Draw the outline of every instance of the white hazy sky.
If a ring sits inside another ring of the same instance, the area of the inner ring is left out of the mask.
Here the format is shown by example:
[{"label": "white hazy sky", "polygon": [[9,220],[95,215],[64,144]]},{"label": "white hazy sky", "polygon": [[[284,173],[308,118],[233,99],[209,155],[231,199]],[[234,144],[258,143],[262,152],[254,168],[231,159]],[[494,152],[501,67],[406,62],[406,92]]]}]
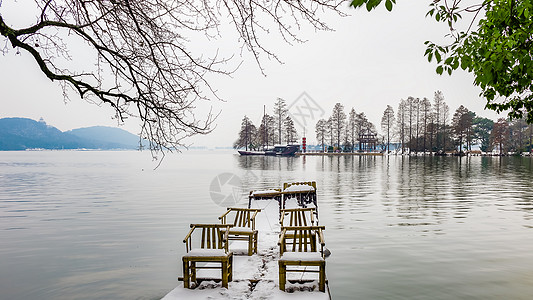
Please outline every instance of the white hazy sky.
[{"label": "white hazy sky", "polygon": [[[241,67],[229,78],[213,77],[212,83],[225,102],[215,100],[210,103],[215,112],[220,112],[215,130],[208,135],[191,138],[188,142],[198,146],[231,146],[237,136],[242,118],[246,113],[256,125],[260,122],[265,104],[268,113],[272,112],[273,104],[278,97],[285,99],[288,105],[294,104],[290,113],[297,114],[296,108],[303,103],[300,96],[304,93],[318,105],[315,115],[307,118],[306,133],[310,144],[315,142],[314,125],[319,118],[327,118],[336,102],[343,103],[347,114],[353,106],[357,112],[364,112],[379,130],[381,117],[387,105],[391,105],[396,111],[399,100],[409,96],[432,99],[436,90],[442,91],[452,113],[461,103],[481,116],[495,119],[499,116],[491,111],[484,110],[485,100],[479,97],[479,88],[473,86],[473,76],[460,70],[451,76],[435,74],[435,63],[428,63],[424,55],[426,40],[442,41],[447,30],[444,24],[438,24],[425,17],[427,3],[420,1],[399,1],[390,14],[382,7],[370,13],[363,10],[345,9],[351,14],[346,18],[327,16],[327,23],[336,31],[328,32],[304,32],[302,36],[309,41],[303,44],[290,45],[268,40],[265,44],[275,51],[284,64],[266,60],[262,64],[267,77],[262,75],[255,61],[250,59],[248,55],[236,56],[236,62],[243,60]],[[41,74],[36,64],[26,55],[17,55],[12,50],[0,57],[0,117],[25,117],[38,120],[41,116],[50,124],[63,131],[96,125],[117,126],[111,109],[88,103],[73,94],[65,104],[61,88]],[[136,134],[139,130],[137,123],[129,119],[122,128]],[[215,48],[212,44],[202,41],[195,45],[198,49]],[[234,41],[233,37],[221,42],[232,45]],[[299,127],[299,136],[303,134],[303,128]],[[13,16],[3,15],[6,20]],[[303,124],[302,118],[296,120]]]}]

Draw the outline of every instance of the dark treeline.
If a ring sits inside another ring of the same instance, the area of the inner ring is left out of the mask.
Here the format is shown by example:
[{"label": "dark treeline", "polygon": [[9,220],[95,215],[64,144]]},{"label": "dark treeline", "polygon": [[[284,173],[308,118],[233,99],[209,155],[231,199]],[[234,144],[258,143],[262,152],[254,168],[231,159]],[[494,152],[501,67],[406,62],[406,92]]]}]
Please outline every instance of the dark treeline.
[{"label": "dark treeline", "polygon": [[289,144],[297,142],[298,137],[294,122],[290,116],[289,116],[286,103],[284,99],[278,98],[275,103],[272,115],[264,113],[261,123],[258,127],[245,115],[241,123],[241,128],[239,132],[238,138],[233,145],[234,149],[241,148],[256,150],[263,149],[272,145],[285,143]]}]

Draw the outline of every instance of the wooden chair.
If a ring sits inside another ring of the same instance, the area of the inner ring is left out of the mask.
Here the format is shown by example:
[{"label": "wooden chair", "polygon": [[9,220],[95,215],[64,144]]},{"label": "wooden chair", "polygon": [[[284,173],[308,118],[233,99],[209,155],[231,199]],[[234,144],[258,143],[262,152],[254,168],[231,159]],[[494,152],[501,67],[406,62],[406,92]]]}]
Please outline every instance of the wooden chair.
[{"label": "wooden chair", "polygon": [[[233,253],[228,251],[228,237],[229,231],[232,225],[226,224],[191,224],[191,229],[182,242],[185,243],[187,254],[182,257],[183,263],[183,274],[184,288],[190,288],[190,281],[197,282],[196,269],[221,269],[221,279],[223,287],[228,288],[228,282],[232,281]],[[193,247],[193,233],[196,229],[201,230],[201,238],[199,241],[199,249],[196,244]],[[197,262],[207,263],[218,262],[221,266],[196,266]]]},{"label": "wooden chair", "polygon": [[[285,291],[285,287],[287,278],[286,272],[314,272],[319,273],[319,290],[325,293],[325,284],[326,280],[325,267],[326,264],[323,252],[325,244],[323,233],[325,226],[288,226],[282,228],[280,238],[278,244],[280,248],[279,271],[279,289]],[[317,266],[319,270],[307,270],[298,268],[298,266]],[[291,241],[287,243],[287,236],[292,235]],[[319,250],[317,246],[317,240],[321,246]]]},{"label": "wooden chair", "polygon": [[283,196],[281,208],[284,209],[285,207],[285,203],[286,199],[294,197],[298,200],[299,206],[303,207],[307,207],[307,205],[313,203],[315,207],[317,207],[316,194],[316,184],[315,180],[310,182],[304,182],[284,183],[282,192]]},{"label": "wooden chair", "polygon": [[223,224],[227,224],[227,217],[230,213],[235,212],[233,222],[228,224],[233,225],[229,230],[228,240],[239,240],[248,241],[248,255],[250,256],[257,252],[258,232],[255,228],[255,218],[257,214],[261,211],[260,209],[238,208],[228,208],[226,212],[221,216],[219,218]]}]

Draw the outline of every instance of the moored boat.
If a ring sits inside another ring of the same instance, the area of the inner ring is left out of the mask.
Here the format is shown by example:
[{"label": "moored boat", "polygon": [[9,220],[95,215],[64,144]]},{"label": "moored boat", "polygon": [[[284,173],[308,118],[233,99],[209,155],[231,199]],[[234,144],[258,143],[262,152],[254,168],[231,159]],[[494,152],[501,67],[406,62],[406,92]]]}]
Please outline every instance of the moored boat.
[{"label": "moored boat", "polygon": [[238,152],[239,154],[244,156],[251,155],[265,155],[265,151],[252,151],[242,150],[238,150]]}]

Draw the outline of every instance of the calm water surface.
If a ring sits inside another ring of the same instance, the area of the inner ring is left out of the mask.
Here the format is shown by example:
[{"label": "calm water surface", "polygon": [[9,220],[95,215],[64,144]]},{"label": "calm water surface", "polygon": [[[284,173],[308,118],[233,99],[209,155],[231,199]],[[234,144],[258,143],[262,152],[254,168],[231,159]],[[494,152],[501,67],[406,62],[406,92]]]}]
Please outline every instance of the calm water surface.
[{"label": "calm water surface", "polygon": [[[236,200],[240,206],[247,202],[244,193],[252,189],[277,186],[286,181],[317,180],[321,224],[326,226],[326,242],[333,254],[328,260],[327,274],[333,299],[533,299],[533,162],[528,158],[336,157],[240,157],[230,152],[199,151],[167,156],[156,171],[148,153],[130,152],[45,151],[40,152],[0,152],[0,299],[159,299],[177,285],[177,277],[181,275],[179,259],[184,252],[182,240],[191,222],[214,222],[225,209],[217,204],[219,195],[230,195],[225,202]],[[224,185],[217,191],[218,181],[233,176],[240,186]]]}]

